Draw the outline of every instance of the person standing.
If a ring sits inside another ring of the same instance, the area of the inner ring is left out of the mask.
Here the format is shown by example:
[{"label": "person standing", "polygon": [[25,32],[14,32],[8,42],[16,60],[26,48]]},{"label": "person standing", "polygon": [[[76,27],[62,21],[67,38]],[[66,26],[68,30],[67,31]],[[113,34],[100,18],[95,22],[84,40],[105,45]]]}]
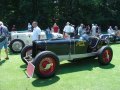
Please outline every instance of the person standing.
[{"label": "person standing", "polygon": [[97,29],[96,25],[92,24],[91,33],[92,31],[92,36],[96,36],[96,27]]},{"label": "person standing", "polygon": [[88,24],[86,27],[86,34],[90,35],[91,31],[90,26]]},{"label": "person standing", "polygon": [[55,23],[54,24],[52,28],[52,32],[57,33],[59,33],[59,29],[60,30],[58,25]]},{"label": "person standing", "polygon": [[86,31],[85,32],[84,23],[83,25],[82,23],[78,29],[78,36],[81,37]]},{"label": "person standing", "polygon": [[32,31],[32,26],[29,22],[28,25],[28,31]]},{"label": "person standing", "polygon": [[112,27],[113,26],[109,26],[108,31],[107,29],[108,34],[113,35],[115,35],[115,33]]},{"label": "person standing", "polygon": [[32,41],[36,40],[40,40],[41,29],[38,27],[38,23],[35,21],[33,21],[32,26],[33,26],[33,30]]},{"label": "person standing", "polygon": [[7,45],[8,41],[7,38],[9,35],[8,28],[2,24],[4,23],[0,21],[0,61],[1,59],[1,50],[4,46],[6,56],[5,59],[8,60],[9,59],[8,54],[8,50]]},{"label": "person standing", "polygon": [[118,31],[118,27],[116,25],[114,28],[115,31]]},{"label": "person standing", "polygon": [[49,26],[46,30],[46,33],[47,39],[51,39],[52,38],[52,34],[50,29]]},{"label": "person standing", "polygon": [[112,27],[113,26],[109,26],[108,31],[107,29],[108,34],[112,35],[115,43],[116,40],[116,37],[115,32]]},{"label": "person standing", "polygon": [[66,38],[70,38],[71,28],[69,21],[68,23],[67,21],[66,25],[63,30],[63,37]]},{"label": "person standing", "polygon": [[75,34],[75,25],[71,25],[71,32],[70,37],[73,38],[74,38]]},{"label": "person standing", "polygon": [[16,26],[14,25],[13,24],[12,31],[16,31]]}]

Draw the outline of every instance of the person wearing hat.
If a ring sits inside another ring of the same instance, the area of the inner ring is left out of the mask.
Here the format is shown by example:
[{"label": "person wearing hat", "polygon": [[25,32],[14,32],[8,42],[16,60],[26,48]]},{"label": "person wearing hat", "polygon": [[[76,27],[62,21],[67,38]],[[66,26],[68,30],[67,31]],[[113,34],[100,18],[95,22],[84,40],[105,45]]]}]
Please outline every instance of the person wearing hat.
[{"label": "person wearing hat", "polygon": [[9,59],[8,54],[7,45],[8,41],[7,38],[9,35],[8,28],[2,24],[4,23],[0,21],[0,61],[1,59],[1,50],[4,46],[6,56],[5,59],[8,60]]},{"label": "person wearing hat", "polygon": [[69,22],[67,22],[66,25],[63,30],[63,37],[66,38],[70,38],[70,34],[73,33],[71,31],[71,27]]},{"label": "person wearing hat", "polygon": [[78,36],[82,36],[85,32],[84,28],[84,24],[81,24],[79,28],[78,29]]},{"label": "person wearing hat", "polygon": [[96,25],[92,24],[91,32],[92,36],[96,36],[97,35],[96,31],[97,27],[97,23]]}]

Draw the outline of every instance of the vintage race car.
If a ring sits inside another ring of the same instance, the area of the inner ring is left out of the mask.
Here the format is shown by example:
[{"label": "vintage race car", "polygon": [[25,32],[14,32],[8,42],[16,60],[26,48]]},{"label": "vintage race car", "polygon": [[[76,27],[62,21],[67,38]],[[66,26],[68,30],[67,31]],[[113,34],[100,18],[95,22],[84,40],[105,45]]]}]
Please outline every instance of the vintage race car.
[{"label": "vintage race car", "polygon": [[35,41],[34,41],[32,46],[28,46],[24,47],[24,48],[21,53],[21,58],[26,64],[31,63],[35,66],[35,73],[38,77],[47,78],[52,76],[56,74],[56,72],[58,69],[60,61],[65,60],[69,60],[71,62],[77,59],[79,60],[80,59],[91,57],[98,57],[99,61],[100,64],[105,65],[109,64],[110,63],[112,59],[113,53],[112,49],[105,43],[105,41],[100,39],[100,38],[95,37],[91,37],[90,36],[89,41],[87,41],[79,39],[67,39],[53,40]]},{"label": "vintage race car", "polygon": [[[24,31],[14,31],[10,33],[9,46],[10,50],[15,53],[20,53],[24,46],[31,45],[32,43],[32,32]],[[59,38],[63,38],[62,34],[56,33],[52,33],[53,38],[52,36],[53,39]],[[43,31],[42,30],[40,37],[41,40],[43,40],[47,39],[46,36],[45,32]]]},{"label": "vintage race car", "polygon": [[99,37],[102,39],[106,40],[106,42],[111,43],[115,43],[119,41],[120,41],[120,30],[118,30],[118,32],[117,30],[115,34],[101,34]]}]

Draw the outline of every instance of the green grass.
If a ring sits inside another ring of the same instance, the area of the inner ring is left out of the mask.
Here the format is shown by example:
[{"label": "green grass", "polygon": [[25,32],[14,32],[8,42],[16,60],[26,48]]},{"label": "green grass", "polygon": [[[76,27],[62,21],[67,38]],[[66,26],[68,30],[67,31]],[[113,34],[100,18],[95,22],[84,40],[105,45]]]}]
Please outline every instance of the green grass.
[{"label": "green grass", "polygon": [[[26,65],[21,61],[19,53],[18,55],[9,54],[10,60],[4,61],[6,60],[2,60],[0,63],[0,90],[119,90],[120,86],[120,57],[119,59],[120,45],[118,44],[116,44],[111,46],[113,49],[114,55],[111,64],[104,66],[99,65],[98,61],[96,59],[82,60],[81,60],[77,63],[70,63],[66,61],[62,62],[56,76],[49,79],[40,79],[35,76],[35,74],[33,78],[27,78],[25,71]],[[2,53],[2,57],[4,57],[5,56],[3,50]]]}]

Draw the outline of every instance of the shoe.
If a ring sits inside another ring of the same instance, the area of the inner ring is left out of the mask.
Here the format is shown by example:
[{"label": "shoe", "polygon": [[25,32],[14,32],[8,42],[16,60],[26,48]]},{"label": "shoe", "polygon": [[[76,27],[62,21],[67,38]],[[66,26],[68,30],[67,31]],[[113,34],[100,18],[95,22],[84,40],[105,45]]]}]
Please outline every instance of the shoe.
[{"label": "shoe", "polygon": [[6,57],[5,60],[9,60],[9,57]]}]

